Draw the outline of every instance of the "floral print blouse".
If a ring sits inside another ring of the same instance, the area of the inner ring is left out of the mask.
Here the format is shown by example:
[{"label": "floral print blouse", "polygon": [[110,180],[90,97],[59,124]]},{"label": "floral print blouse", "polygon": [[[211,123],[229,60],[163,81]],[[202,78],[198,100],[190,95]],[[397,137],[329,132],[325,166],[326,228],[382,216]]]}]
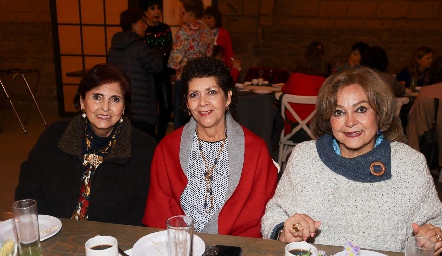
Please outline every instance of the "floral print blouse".
[{"label": "floral print blouse", "polygon": [[168,61],[168,67],[172,68],[176,70],[176,80],[180,80],[182,69],[185,65],[189,59],[206,56],[211,56],[213,51],[214,39],[213,34],[209,28],[205,23],[200,20],[195,20],[188,23],[179,28],[174,39],[172,51],[170,57]]}]

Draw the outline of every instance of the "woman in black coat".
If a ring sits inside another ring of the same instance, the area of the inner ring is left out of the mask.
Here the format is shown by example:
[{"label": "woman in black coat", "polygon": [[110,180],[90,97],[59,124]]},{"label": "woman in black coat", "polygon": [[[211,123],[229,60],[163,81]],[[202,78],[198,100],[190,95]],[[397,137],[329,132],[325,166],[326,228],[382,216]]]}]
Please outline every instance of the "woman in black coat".
[{"label": "woman in black coat", "polygon": [[141,220],[144,213],[149,183],[151,161],[156,143],[152,137],[132,127],[128,118],[124,117],[125,108],[131,103],[131,88],[128,80],[120,70],[108,64],[100,64],[93,67],[85,76],[80,83],[75,101],[76,105],[81,107],[82,114],[77,116],[71,121],[62,120],[53,123],[44,131],[31,151],[26,161],[22,163],[20,173],[19,182],[15,192],[15,200],[30,198],[37,201],[39,214],[45,214],[57,217],[136,225],[141,225]]}]

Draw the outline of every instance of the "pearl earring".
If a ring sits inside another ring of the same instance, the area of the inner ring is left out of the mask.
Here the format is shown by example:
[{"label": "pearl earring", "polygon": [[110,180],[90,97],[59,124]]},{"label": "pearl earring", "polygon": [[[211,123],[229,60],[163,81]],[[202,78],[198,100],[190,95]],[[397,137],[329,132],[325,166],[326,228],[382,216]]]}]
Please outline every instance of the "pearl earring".
[{"label": "pearl earring", "polygon": [[123,123],[124,119],[123,121],[123,117],[121,117],[119,121],[120,124]]},{"label": "pearl earring", "polygon": [[84,120],[86,117],[86,113],[82,113],[82,115],[81,115]]}]

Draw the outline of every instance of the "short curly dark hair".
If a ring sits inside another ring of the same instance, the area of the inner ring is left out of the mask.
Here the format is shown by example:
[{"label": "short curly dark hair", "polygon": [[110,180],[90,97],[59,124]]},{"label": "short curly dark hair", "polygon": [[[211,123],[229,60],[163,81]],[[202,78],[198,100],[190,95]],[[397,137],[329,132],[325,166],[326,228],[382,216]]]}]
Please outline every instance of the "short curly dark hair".
[{"label": "short curly dark hair", "polygon": [[181,108],[184,112],[188,113],[186,102],[187,104],[187,97],[189,90],[189,84],[193,78],[197,78],[214,77],[218,85],[222,90],[227,99],[228,91],[232,91],[231,102],[229,105],[229,109],[230,111],[234,110],[237,104],[238,100],[238,90],[233,79],[231,75],[230,70],[221,60],[210,57],[199,57],[191,60],[187,62],[183,69],[181,77],[181,82],[183,91]]}]

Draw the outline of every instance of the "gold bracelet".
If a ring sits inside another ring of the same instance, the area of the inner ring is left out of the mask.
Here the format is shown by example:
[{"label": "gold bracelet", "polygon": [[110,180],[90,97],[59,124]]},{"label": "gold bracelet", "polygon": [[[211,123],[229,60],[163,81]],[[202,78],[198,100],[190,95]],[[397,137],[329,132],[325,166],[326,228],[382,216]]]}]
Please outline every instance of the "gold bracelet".
[{"label": "gold bracelet", "polygon": [[284,231],[284,227],[281,227],[283,228],[279,230],[276,237],[276,240],[279,240],[280,237],[283,231]]}]

